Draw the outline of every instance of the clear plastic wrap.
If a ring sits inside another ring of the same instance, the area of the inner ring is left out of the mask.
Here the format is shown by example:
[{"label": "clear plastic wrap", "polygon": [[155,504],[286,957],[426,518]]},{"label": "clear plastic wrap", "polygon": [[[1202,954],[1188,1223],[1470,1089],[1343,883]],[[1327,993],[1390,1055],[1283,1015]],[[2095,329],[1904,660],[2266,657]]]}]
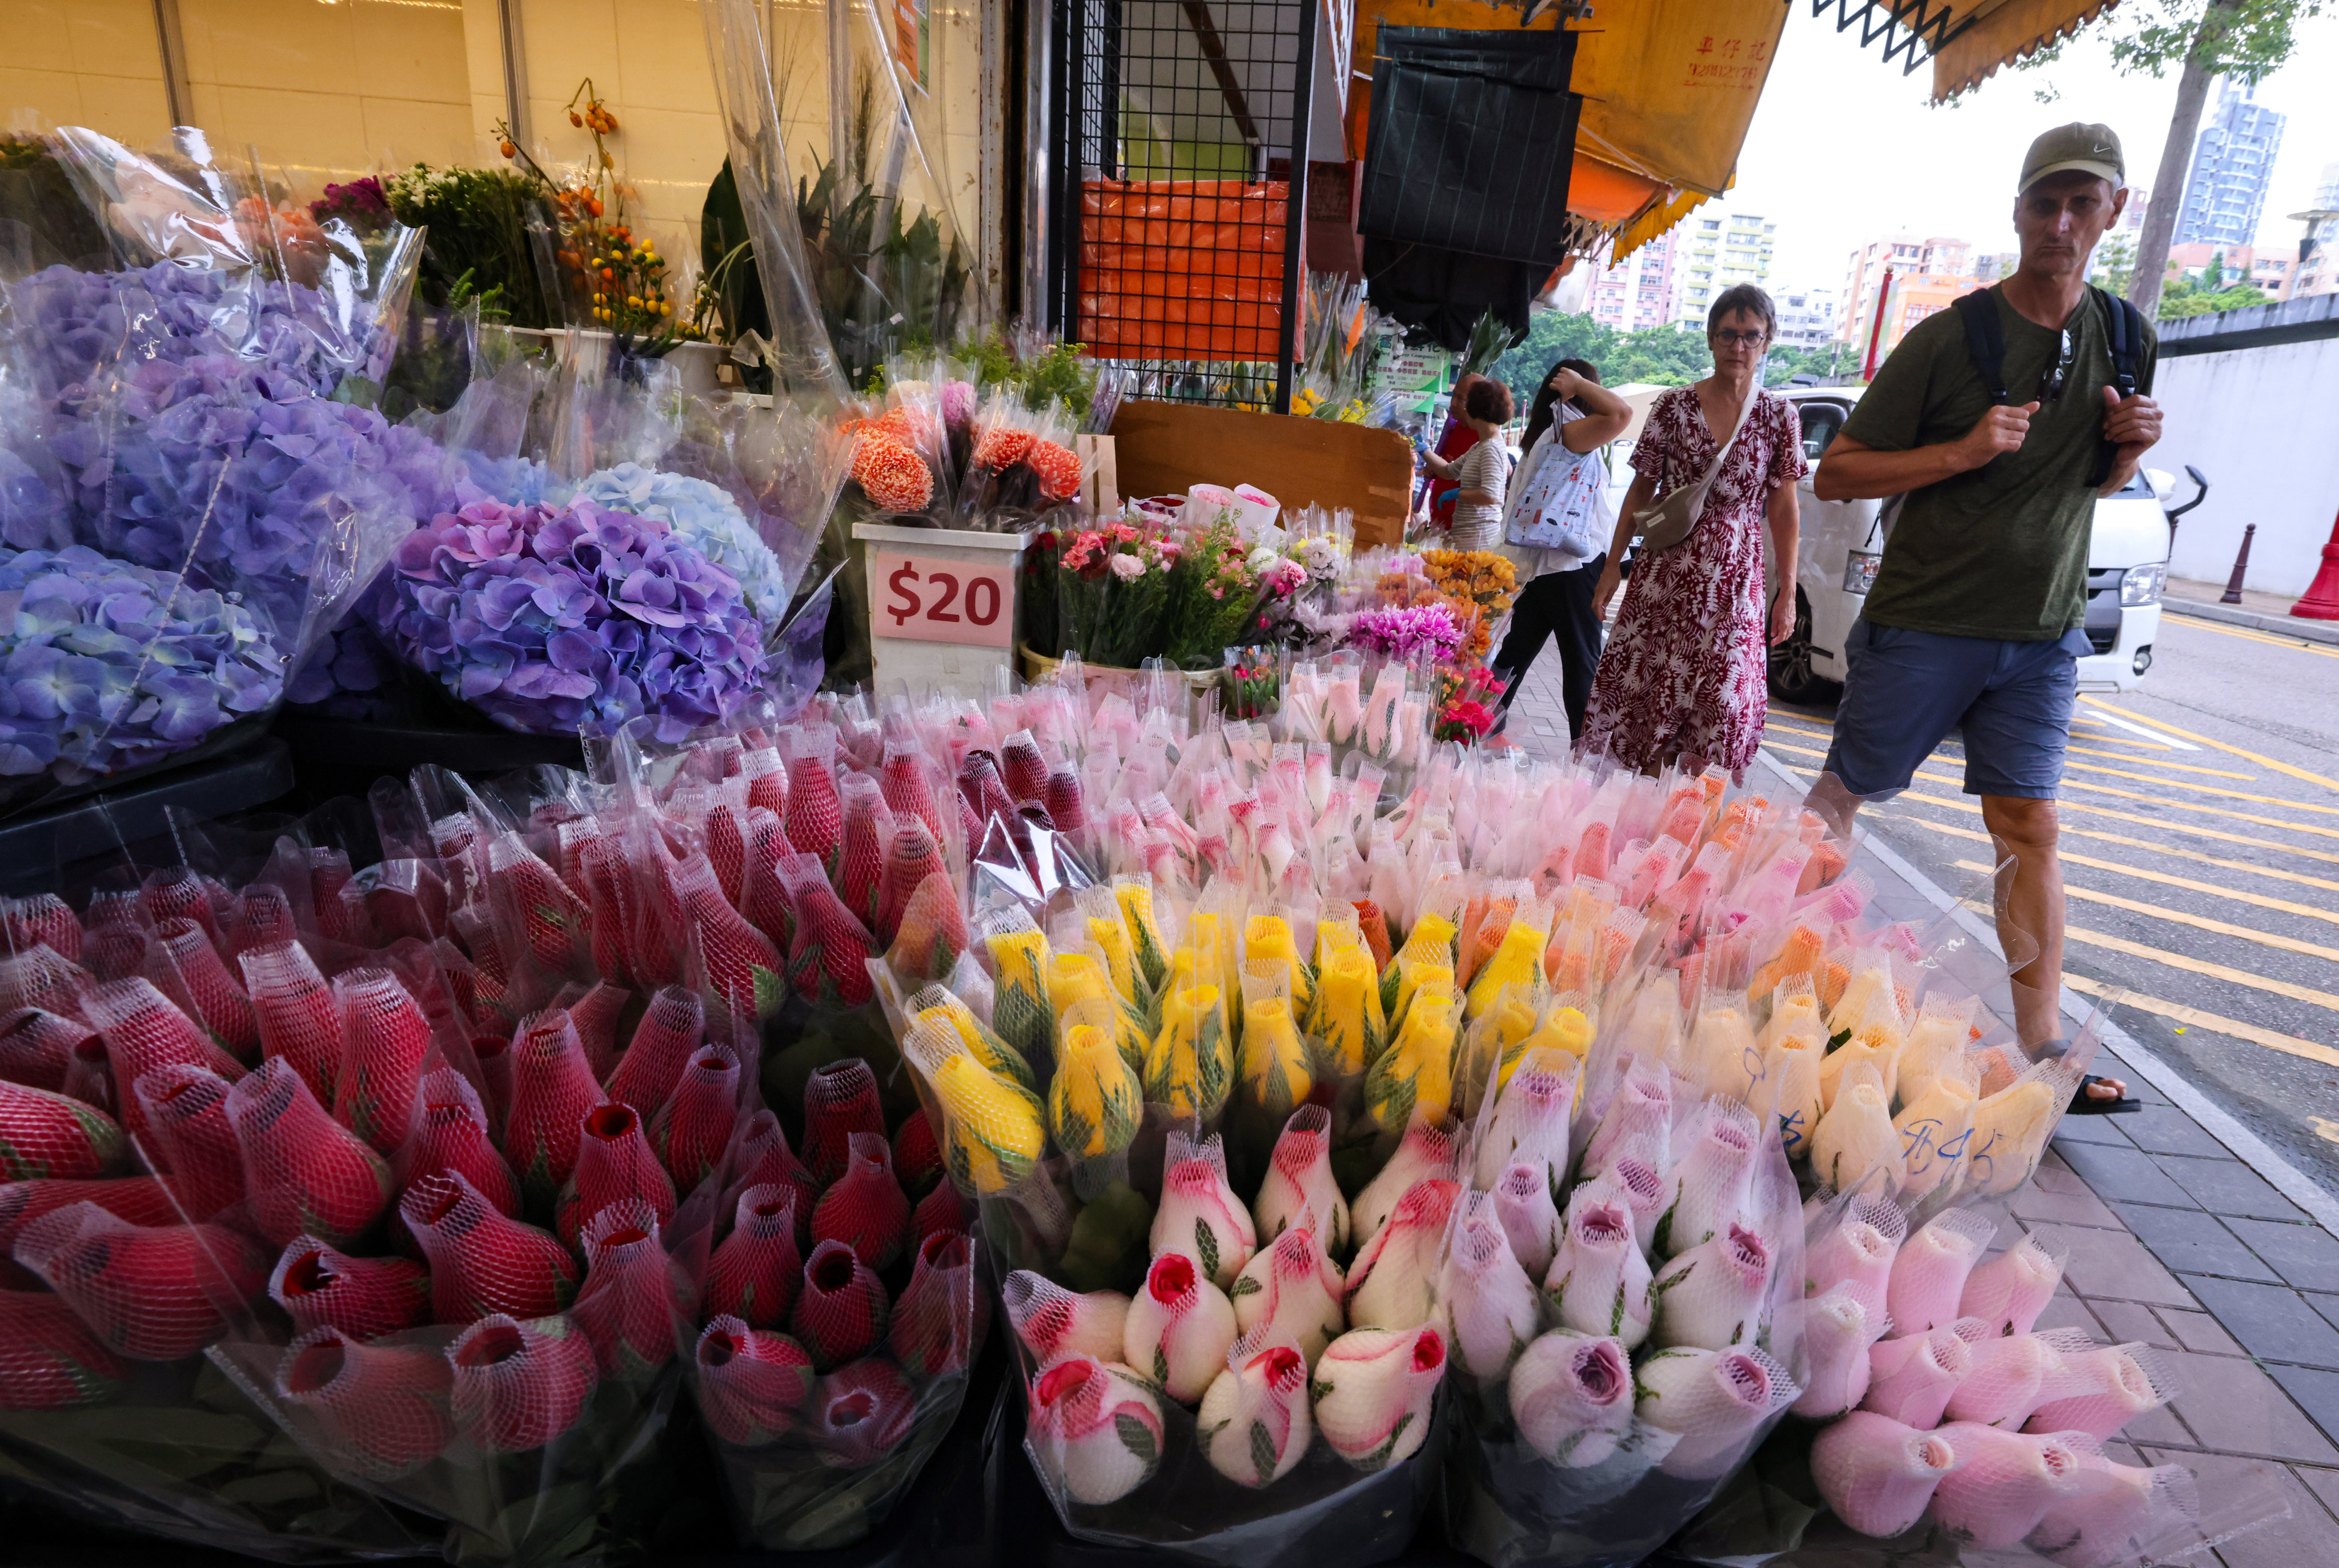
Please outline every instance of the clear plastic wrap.
[{"label": "clear plastic wrap", "polygon": [[60,156],[113,240],[123,270],[88,273],[54,266],[10,286],[5,312],[5,501],[0,503],[0,561],[12,606],[3,655],[12,674],[0,758],[11,811],[255,734],[283,693],[287,676],[372,576],[439,487],[436,449],[346,397],[349,388],[378,383],[397,344],[419,237],[409,230],[361,236],[342,218],[271,205],[260,175],[213,163],[195,132],[170,151],[142,155],[90,131],[59,132]]}]

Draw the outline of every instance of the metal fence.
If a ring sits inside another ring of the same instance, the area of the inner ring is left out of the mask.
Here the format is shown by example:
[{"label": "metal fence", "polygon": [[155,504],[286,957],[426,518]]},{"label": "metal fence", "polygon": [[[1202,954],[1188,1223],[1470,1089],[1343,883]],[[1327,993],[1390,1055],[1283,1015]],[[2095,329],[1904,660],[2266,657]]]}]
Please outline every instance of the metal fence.
[{"label": "metal fence", "polygon": [[1314,71],[1318,0],[1069,0],[1059,7],[1051,94],[1049,323],[1133,376],[1136,396],[1288,410],[1298,321],[1308,113]]}]

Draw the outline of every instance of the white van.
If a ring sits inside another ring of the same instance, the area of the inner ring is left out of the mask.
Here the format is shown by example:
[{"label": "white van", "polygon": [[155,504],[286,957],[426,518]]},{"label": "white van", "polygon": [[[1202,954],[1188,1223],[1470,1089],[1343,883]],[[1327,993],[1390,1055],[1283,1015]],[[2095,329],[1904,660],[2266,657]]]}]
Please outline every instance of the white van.
[{"label": "white van", "polygon": [[[1811,475],[1802,479],[1799,557],[1796,567],[1797,621],[1793,636],[1770,653],[1769,680],[1772,695],[1784,702],[1802,704],[1829,700],[1844,677],[1844,636],[1860,616],[1885,547],[1878,500],[1823,501],[1813,493],[1813,477],[1862,390],[1849,387],[1791,387],[1772,389],[1797,405]],[[2123,490],[2097,501],[2089,547],[2086,628],[2093,652],[2077,662],[2080,691],[2120,692],[2138,685],[2152,662],[2172,531],[2166,503],[2176,487],[2172,476],[2156,469],[2141,469]],[[1766,583],[1776,586],[1777,563],[1766,560]]]}]

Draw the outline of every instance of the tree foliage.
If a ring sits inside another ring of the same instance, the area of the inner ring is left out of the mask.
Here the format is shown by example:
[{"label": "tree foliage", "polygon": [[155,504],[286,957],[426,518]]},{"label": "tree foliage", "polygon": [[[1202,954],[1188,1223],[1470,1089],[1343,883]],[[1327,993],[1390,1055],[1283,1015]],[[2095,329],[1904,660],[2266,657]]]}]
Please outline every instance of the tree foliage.
[{"label": "tree foliage", "polygon": [[[2296,46],[2296,23],[2322,15],[2332,0],[2126,0],[2091,31],[2117,30],[2111,47],[2112,60],[2120,70],[2159,77],[2195,56],[2205,72],[2260,80],[2289,61]],[[2018,62],[2017,69],[2038,71],[2058,64],[2073,39],[2068,37]],[[2040,102],[2053,102],[2059,95],[2050,84],[2036,92]]]},{"label": "tree foliage", "polygon": [[1521,407],[1526,407],[1557,360],[1579,358],[1598,366],[1604,384],[1613,387],[1633,382],[1671,386],[1687,385],[1712,372],[1712,355],[1702,332],[1673,326],[1620,331],[1586,315],[1544,311],[1534,316],[1527,336],[1496,360],[1489,373],[1509,386]]},{"label": "tree foliage", "polygon": [[2263,290],[2249,281],[2216,285],[2206,272],[2200,281],[2179,277],[2168,280],[2165,284],[2157,310],[2157,320],[2166,321],[2267,304],[2268,297]]}]

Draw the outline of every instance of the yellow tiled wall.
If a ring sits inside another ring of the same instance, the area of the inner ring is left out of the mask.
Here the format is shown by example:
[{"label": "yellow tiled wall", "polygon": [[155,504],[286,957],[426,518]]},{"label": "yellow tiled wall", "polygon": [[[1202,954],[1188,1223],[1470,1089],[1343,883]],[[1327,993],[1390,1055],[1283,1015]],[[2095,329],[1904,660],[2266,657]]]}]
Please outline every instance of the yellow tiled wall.
[{"label": "yellow tiled wall", "polygon": [[[222,154],[251,146],[306,192],[331,180],[414,163],[491,163],[506,102],[496,0],[178,0],[192,117]],[[646,230],[676,245],[695,232],[706,185],[725,157],[698,0],[519,0],[528,144],[549,166],[585,159],[591,138],[567,123],[567,102],[587,75],[622,126],[611,143],[622,174],[637,191]],[[37,123],[81,123],[142,146],[161,137],[170,123],[152,0],[0,0],[0,123],[24,111]],[[948,202],[972,246],[977,223],[980,6],[985,0],[932,1],[930,81],[915,109],[934,187],[904,192],[915,203]],[[820,0],[762,0],[777,61],[794,66],[780,87],[785,134],[799,172],[808,174],[829,143],[826,5]],[[865,17],[854,15],[850,39],[858,56],[874,54]],[[891,18],[894,0],[876,0],[880,15]]]},{"label": "yellow tiled wall", "polygon": [[171,125],[150,0],[6,0],[0,4],[0,118],[30,120],[24,129],[82,123],[140,144],[163,136]]}]

